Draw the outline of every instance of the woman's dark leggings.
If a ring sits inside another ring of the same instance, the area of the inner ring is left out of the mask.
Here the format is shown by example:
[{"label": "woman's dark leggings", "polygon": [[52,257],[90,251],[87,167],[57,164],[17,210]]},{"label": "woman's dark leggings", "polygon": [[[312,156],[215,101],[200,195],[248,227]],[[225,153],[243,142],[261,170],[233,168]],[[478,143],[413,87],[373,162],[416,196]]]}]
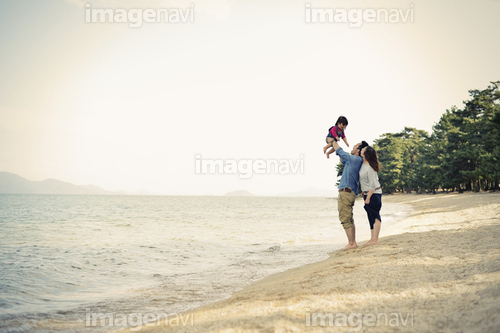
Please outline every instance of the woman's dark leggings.
[{"label": "woman's dark leggings", "polygon": [[[370,202],[367,206],[365,203],[364,208],[367,213],[370,225],[370,229],[374,229],[373,228],[376,218],[380,221],[382,221],[380,216],[380,212],[382,205],[382,200],[381,202],[382,194],[377,194],[373,193],[370,199]],[[362,197],[366,200],[366,194]]]}]

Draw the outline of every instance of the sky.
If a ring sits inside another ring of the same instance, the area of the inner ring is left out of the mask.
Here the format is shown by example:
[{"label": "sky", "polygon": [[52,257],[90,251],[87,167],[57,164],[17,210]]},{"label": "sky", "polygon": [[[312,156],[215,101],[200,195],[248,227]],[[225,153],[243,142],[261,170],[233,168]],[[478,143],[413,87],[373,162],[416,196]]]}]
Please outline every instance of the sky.
[{"label": "sky", "polygon": [[[500,19],[500,1],[486,0],[345,1],[245,0],[162,1],[62,0],[1,0],[0,9],[0,171],[12,172],[31,180],[57,179],[80,185],[97,185],[109,190],[135,191],[140,190],[169,195],[218,195],[237,190],[246,190],[259,195],[272,195],[313,188],[335,192],[337,155],[327,160],[322,150],[327,132],[340,115],[347,117],[349,124],[345,133],[351,147],[362,139],[371,143],[385,133],[401,131],[406,126],[430,131],[445,111],[469,98],[468,89],[486,89],[490,81],[500,80]],[[87,22],[86,12],[97,8],[119,10],[143,9],[192,10],[193,19],[185,22],[145,22],[139,27],[131,27],[130,22]],[[306,22],[306,8],[341,10],[398,9],[413,14],[404,22],[363,22],[358,28],[347,22]],[[241,177],[249,164],[255,168],[258,161],[301,166],[294,172],[285,168],[281,172],[254,172],[250,177]],[[225,166],[243,161],[249,161],[222,174],[203,174],[196,165],[202,161],[219,160]]]}]

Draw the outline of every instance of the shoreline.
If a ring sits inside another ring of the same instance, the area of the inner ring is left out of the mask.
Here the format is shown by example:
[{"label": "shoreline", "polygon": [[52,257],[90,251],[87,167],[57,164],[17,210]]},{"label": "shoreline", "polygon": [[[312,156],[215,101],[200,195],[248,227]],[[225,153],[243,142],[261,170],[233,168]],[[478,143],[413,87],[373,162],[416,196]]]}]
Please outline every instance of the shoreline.
[{"label": "shoreline", "polygon": [[379,332],[396,331],[480,331],[500,329],[500,321],[496,315],[500,310],[500,247],[497,240],[500,235],[500,193],[401,194],[385,195],[383,201],[411,205],[414,209],[401,223],[402,234],[384,236],[383,225],[379,245],[332,252],[326,260],[292,269],[266,277],[232,294],[229,298],[188,311],[183,315],[192,315],[192,322],[183,327],[180,321],[151,323],[146,326],[125,329],[128,331],[214,332],[269,331],[322,331],[329,329],[352,331],[368,329]]},{"label": "shoreline", "polygon": [[[120,277],[113,278],[115,285],[97,291],[87,284],[87,290],[94,290],[94,299],[91,294],[87,301],[75,302],[70,309],[60,302],[42,302],[26,306],[27,310],[4,312],[0,330],[30,327],[49,330],[54,329],[69,332],[77,332],[84,329],[105,331],[122,329],[128,326],[136,326],[138,321],[133,318],[133,313],[154,314],[153,321],[161,315],[181,313],[226,299],[236,292],[268,276],[294,268],[323,261],[328,258],[328,254],[342,248],[345,236],[340,224],[335,225],[336,213],[336,202],[326,204],[323,198],[284,198],[270,202],[262,212],[256,206],[243,211],[256,213],[250,220],[264,218],[267,222],[259,225],[258,233],[245,240],[243,244],[221,241],[202,242],[176,241],[168,238],[168,246],[163,247],[159,240],[164,241],[165,232],[159,233],[160,237],[155,239],[154,232],[162,229],[151,228],[142,235],[152,240],[151,247],[144,248],[145,237],[132,238],[123,248],[129,253],[140,254],[148,251],[142,272],[131,274],[132,282],[121,283]],[[95,241],[83,246],[83,252],[104,253],[108,259],[119,259],[123,266],[128,261],[122,255],[114,256],[109,252],[123,247],[107,237],[107,228],[105,233],[97,237],[90,237]],[[93,273],[106,273],[106,266],[91,254],[69,271],[89,276]],[[168,259],[171,263],[176,259],[170,257],[179,253],[190,254],[191,263],[181,256],[178,275],[173,270],[167,274],[152,274],[162,272],[161,262],[157,265],[157,258]],[[411,206],[386,204],[387,221],[392,224],[399,220]],[[59,244],[72,248],[72,243],[64,243],[69,237],[58,237],[63,243],[52,242],[45,253],[44,258],[52,258]],[[116,222],[118,232],[122,231],[122,237],[113,238],[126,240],[134,234],[129,232],[133,225]],[[362,205],[358,203],[354,218],[361,221],[365,215]],[[361,227],[358,234],[362,240],[369,235],[369,229]],[[227,214],[231,217],[221,222],[219,226],[228,226],[233,220],[235,214]],[[107,320],[94,323],[98,313],[106,314]],[[88,293],[77,294],[73,293],[67,299],[84,298]],[[132,316],[125,324],[118,319],[124,314]],[[71,289],[70,285],[58,298],[64,299]],[[282,209],[295,206],[293,214],[285,213]],[[93,221],[86,225],[78,224],[78,228],[92,228]],[[64,230],[74,230],[62,223],[60,236]],[[128,217],[128,212],[124,211],[114,215]],[[192,274],[182,274],[182,269],[191,270]],[[94,265],[90,267],[79,265],[86,262]],[[140,323],[151,322],[150,316]],[[238,201],[246,205],[247,201],[243,198]],[[33,248],[38,250],[42,244],[38,243]],[[40,269],[49,266],[43,261]],[[43,283],[37,288],[43,293]],[[71,257],[79,257],[78,253],[72,253]],[[110,316],[115,316],[113,322],[109,322]],[[64,261],[60,260],[61,267],[65,267]],[[95,269],[97,263],[103,270]],[[48,195],[44,200],[53,201]],[[75,276],[74,282],[78,282],[79,276]],[[235,226],[245,221],[244,217]],[[75,260],[68,258],[72,265]],[[142,201],[133,199],[136,204]],[[232,232],[238,238],[240,234]],[[77,203],[86,202],[78,199]],[[185,230],[192,230],[186,225]],[[251,228],[243,227],[248,232]],[[90,278],[89,282],[96,281]],[[220,202],[211,200],[207,202]]]}]

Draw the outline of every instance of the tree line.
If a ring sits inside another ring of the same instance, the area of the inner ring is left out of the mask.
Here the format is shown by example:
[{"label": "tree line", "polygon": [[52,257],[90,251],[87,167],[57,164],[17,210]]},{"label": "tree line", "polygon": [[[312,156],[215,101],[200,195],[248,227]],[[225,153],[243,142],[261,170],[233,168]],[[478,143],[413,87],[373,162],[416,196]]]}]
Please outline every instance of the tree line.
[{"label": "tree line", "polygon": [[[470,100],[464,102],[464,106],[461,110],[455,106],[445,112],[434,126],[432,133],[406,126],[400,133],[385,133],[375,140],[373,146],[377,151],[382,170],[378,175],[383,189],[386,193],[415,191],[419,193],[425,192],[434,193],[439,190],[446,191],[480,191],[499,190],[500,172],[500,81],[495,81],[485,90],[469,90]],[[342,174],[342,164],[337,167],[338,175]]]}]

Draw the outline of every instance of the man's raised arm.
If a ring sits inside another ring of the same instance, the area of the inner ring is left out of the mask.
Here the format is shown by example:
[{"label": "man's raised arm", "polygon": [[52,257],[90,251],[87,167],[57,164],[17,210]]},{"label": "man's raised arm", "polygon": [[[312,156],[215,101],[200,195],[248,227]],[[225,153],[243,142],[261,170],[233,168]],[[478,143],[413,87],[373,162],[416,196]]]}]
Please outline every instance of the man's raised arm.
[{"label": "man's raised arm", "polygon": [[338,141],[333,140],[331,143],[333,148],[335,149],[335,151],[340,148],[340,147],[337,142]]},{"label": "man's raised arm", "polygon": [[332,146],[335,150],[336,155],[338,155],[341,159],[341,160],[344,165],[345,161],[346,161],[351,159],[352,155],[345,151],[339,146],[337,142],[332,142]]}]

